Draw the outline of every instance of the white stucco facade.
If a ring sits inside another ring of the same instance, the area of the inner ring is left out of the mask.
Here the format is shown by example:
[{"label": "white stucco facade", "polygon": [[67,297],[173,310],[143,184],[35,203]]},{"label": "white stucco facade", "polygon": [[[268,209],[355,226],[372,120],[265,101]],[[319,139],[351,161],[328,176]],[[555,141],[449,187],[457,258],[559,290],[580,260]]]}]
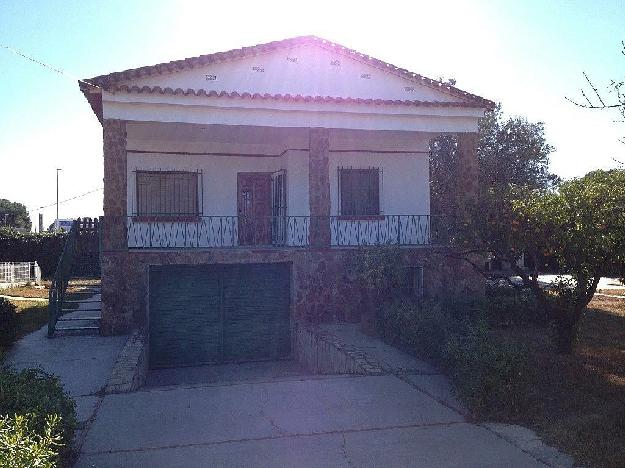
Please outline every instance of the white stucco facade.
[{"label": "white stucco facade", "polygon": [[[284,129],[278,132],[271,128],[239,127],[234,131],[227,127],[170,126],[162,123],[129,123],[127,146],[127,211],[130,217],[130,247],[144,243],[147,235],[157,244],[164,233],[172,247],[221,245],[226,246],[237,245],[237,174],[242,173],[275,173],[282,170],[286,175],[286,215],[290,224],[287,234],[288,245],[305,245],[310,213],[308,132],[301,129]],[[329,162],[330,220],[333,244],[339,244],[339,235],[344,243],[367,243],[389,236],[389,230],[397,230],[401,221],[397,216],[402,215],[406,221],[417,222],[415,216],[423,216],[418,222],[424,223],[429,213],[429,168],[427,146],[430,135],[405,132],[372,132],[333,130],[330,135]],[[137,217],[136,171],[186,171],[199,173],[200,221],[185,221],[161,223],[143,221]],[[339,190],[338,171],[340,167],[351,168],[375,168],[380,170],[380,214],[387,218],[374,220],[347,220],[339,217]],[[210,233],[217,223],[225,224],[226,232]],[[404,234],[404,241],[409,242],[416,234]]]},{"label": "white stucco facade", "polygon": [[[167,238],[167,247],[237,246],[238,214],[238,173],[286,173],[286,222],[286,240],[286,245],[307,245],[312,203],[312,181],[311,128],[328,128],[327,170],[330,209],[323,214],[330,219],[330,245],[347,245],[389,242],[421,245],[429,240],[429,141],[441,133],[475,133],[484,111],[480,98],[448,87],[318,39],[288,42],[283,46],[215,55],[208,63],[191,60],[159,65],[154,69],[128,75],[122,72],[112,85],[84,89],[87,96],[97,96],[98,117],[126,122],[126,173],[129,246],[155,245],[164,247],[162,239]],[[199,173],[198,191],[200,219],[158,222],[137,218],[136,171],[186,171]],[[347,219],[340,212],[339,168],[379,169],[379,213],[375,218]]]}]

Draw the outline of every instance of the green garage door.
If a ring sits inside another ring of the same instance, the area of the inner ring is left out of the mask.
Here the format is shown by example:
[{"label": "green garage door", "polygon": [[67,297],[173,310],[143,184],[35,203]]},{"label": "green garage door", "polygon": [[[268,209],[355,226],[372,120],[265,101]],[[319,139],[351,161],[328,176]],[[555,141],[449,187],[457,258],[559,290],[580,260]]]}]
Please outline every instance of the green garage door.
[{"label": "green garage door", "polygon": [[290,276],[288,264],[247,264],[243,265],[177,265],[152,267],[150,271],[150,364],[154,367],[286,358],[290,353]]}]

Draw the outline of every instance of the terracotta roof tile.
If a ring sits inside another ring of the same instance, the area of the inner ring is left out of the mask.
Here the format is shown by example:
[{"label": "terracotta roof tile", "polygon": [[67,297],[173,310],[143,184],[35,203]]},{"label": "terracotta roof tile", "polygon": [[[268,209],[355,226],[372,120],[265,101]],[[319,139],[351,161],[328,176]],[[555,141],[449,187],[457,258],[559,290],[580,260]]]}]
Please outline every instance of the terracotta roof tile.
[{"label": "terracotta roof tile", "polygon": [[108,91],[115,93],[120,92],[144,94],[180,95],[189,96],[199,96],[219,98],[230,98],[291,101],[300,102],[337,103],[416,106],[427,107],[453,107],[474,108],[483,106],[474,102],[457,102],[435,101],[374,99],[330,96],[291,94],[278,94],[241,92],[233,91],[232,92],[200,89],[186,89],[179,88],[173,89],[169,87],[163,88],[159,86],[142,86],[114,85],[109,87]]},{"label": "terracotta roof tile", "polygon": [[[160,64],[121,71],[84,80],[101,88],[107,89],[115,87],[119,82],[140,77],[156,75],[202,66],[207,64],[227,61],[257,55],[265,52],[297,45],[314,44],[379,68],[384,69],[410,80],[442,91],[471,103],[471,107],[483,107],[490,108],[494,107],[494,102],[459,89],[446,83],[434,80],[361,53],[343,46],[315,36],[302,36],[253,46],[178,60]],[[81,84],[81,88],[86,95],[86,90]],[[399,101],[413,103],[418,101]],[[346,98],[358,101],[358,98]]]}]

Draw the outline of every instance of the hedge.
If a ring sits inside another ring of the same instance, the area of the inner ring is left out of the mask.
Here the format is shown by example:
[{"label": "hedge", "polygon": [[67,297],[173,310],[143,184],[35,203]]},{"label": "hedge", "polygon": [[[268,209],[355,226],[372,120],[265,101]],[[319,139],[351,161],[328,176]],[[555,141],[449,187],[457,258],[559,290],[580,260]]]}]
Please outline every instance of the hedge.
[{"label": "hedge", "polygon": [[72,454],[72,442],[77,423],[76,418],[75,403],[65,391],[58,378],[39,369],[26,369],[19,371],[4,367],[0,371],[0,417],[3,421],[3,433],[0,449],[5,457],[12,453],[18,458],[12,458],[8,464],[6,459],[3,466],[19,466],[20,459],[25,456],[23,449],[44,452],[42,457],[34,457],[45,461],[52,460],[54,465],[66,466]]},{"label": "hedge", "polygon": [[11,229],[2,228],[0,231],[0,262],[26,262],[37,261],[41,269],[43,277],[48,278],[53,276],[64,245],[64,241],[67,233],[21,233]]}]

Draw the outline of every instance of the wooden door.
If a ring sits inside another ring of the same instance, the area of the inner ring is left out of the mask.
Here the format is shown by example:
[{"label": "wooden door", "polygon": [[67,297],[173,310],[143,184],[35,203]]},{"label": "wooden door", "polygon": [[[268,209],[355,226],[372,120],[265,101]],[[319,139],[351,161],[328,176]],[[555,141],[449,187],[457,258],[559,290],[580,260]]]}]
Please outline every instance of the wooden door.
[{"label": "wooden door", "polygon": [[266,245],[270,244],[271,238],[271,173],[239,173],[237,178],[238,192],[237,198],[238,210],[238,231],[239,245]]}]

